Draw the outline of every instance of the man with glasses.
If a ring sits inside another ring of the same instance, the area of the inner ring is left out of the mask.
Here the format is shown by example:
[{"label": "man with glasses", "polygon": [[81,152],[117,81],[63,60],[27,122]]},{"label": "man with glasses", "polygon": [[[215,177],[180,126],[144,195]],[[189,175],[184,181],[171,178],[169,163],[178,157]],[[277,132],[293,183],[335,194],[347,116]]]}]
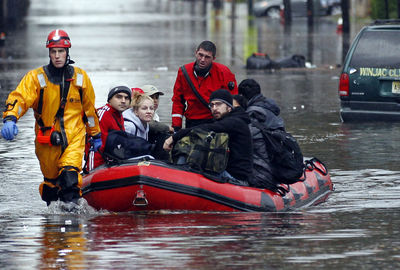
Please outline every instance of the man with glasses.
[{"label": "man with glasses", "polygon": [[[252,176],[252,169],[253,165],[252,160],[252,141],[250,131],[248,125],[250,122],[250,118],[241,106],[233,108],[233,98],[229,91],[224,89],[220,89],[211,93],[209,105],[214,119],[213,123],[206,123],[196,126],[199,128],[209,131],[213,131],[217,133],[227,133],[229,137],[229,150],[230,150],[228,162],[226,170],[221,176],[230,179],[230,183],[242,185],[248,185],[248,182]],[[191,128],[186,128],[180,130],[166,140],[164,144],[164,149],[168,151],[172,150],[174,143],[185,136],[190,132]]]}]

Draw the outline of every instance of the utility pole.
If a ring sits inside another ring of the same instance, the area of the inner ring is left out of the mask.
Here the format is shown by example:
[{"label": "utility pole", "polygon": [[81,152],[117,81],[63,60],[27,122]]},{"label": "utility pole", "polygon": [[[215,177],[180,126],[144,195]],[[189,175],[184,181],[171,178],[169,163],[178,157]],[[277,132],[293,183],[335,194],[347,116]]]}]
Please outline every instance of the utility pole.
[{"label": "utility pole", "polygon": [[350,21],[349,23],[350,18],[349,13],[350,7],[349,0],[341,0],[342,20],[342,64],[344,61],[350,46]]},{"label": "utility pole", "polygon": [[385,2],[385,19],[389,19],[389,7],[388,0],[383,1]]},{"label": "utility pole", "polygon": [[341,0],[342,19],[343,26],[342,31],[343,29],[343,33],[349,34],[350,32],[350,24],[349,19],[350,21],[349,11],[350,9],[349,0]]},{"label": "utility pole", "polygon": [[203,7],[202,14],[204,17],[207,13],[207,4],[208,0],[203,0]]},{"label": "utility pole", "polygon": [[307,0],[307,21],[309,26],[313,26],[314,18],[314,11],[313,0]]},{"label": "utility pole", "polygon": [[232,3],[231,10],[231,50],[231,65],[234,65],[234,61],[236,52],[236,42],[235,38],[236,26],[236,0],[231,0],[231,5]]},{"label": "utility pole", "polygon": [[397,0],[397,12],[398,16],[396,17],[400,18],[400,0]]},{"label": "utility pole", "polygon": [[400,0],[397,0],[397,18],[400,18]]},{"label": "utility pole", "polygon": [[292,20],[291,4],[291,0],[283,0],[284,8],[284,15],[285,25],[287,24],[291,24]]},{"label": "utility pole", "polygon": [[247,1],[248,5],[248,16],[252,16],[253,14],[253,0],[249,0]]},{"label": "utility pole", "polygon": [[7,4],[6,0],[0,0],[0,46],[4,46],[6,37],[6,29],[7,11]]}]

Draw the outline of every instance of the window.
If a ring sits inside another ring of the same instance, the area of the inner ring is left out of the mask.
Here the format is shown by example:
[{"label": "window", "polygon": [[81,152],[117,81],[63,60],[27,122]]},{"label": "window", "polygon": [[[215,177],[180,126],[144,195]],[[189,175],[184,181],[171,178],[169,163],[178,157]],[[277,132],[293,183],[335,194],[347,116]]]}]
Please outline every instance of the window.
[{"label": "window", "polygon": [[376,30],[365,31],[360,38],[351,60],[350,67],[358,68],[363,67],[388,68],[400,68],[400,30],[385,30],[382,29]]}]

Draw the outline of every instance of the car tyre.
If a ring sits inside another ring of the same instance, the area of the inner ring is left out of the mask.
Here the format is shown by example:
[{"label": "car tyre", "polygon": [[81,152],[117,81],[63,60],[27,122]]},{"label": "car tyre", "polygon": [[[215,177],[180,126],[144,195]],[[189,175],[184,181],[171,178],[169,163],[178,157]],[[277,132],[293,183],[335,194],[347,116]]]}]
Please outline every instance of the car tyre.
[{"label": "car tyre", "polygon": [[280,17],[280,8],[278,7],[271,7],[266,11],[265,15],[271,18],[279,19]]}]

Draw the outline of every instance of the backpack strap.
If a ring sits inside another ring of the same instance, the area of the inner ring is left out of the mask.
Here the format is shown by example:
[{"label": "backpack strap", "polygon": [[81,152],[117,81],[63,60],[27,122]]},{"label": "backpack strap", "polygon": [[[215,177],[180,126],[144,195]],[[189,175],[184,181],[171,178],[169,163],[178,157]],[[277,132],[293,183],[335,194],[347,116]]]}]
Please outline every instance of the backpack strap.
[{"label": "backpack strap", "polygon": [[[56,117],[60,117],[61,113],[62,115],[64,110],[67,99],[67,96],[69,91],[70,79],[66,79],[67,83],[65,83],[64,78],[63,76],[63,80],[61,85],[60,106],[56,114]],[[43,105],[43,101],[44,91],[47,86],[46,80],[43,72],[39,72],[37,76],[39,82],[40,88],[39,99],[38,106],[36,110],[37,114],[41,115],[42,113]],[[44,126],[43,122],[40,117],[40,121],[37,121],[42,123],[42,126]],[[46,68],[48,67],[44,66],[44,70],[48,69]]]},{"label": "backpack strap", "polygon": [[116,123],[120,129],[121,130],[123,130],[123,126],[119,123],[116,117],[112,114],[112,116],[116,122]]},{"label": "backpack strap", "polygon": [[[305,165],[306,169],[311,171],[315,169],[316,170],[321,173],[321,174],[325,176],[328,174],[328,170],[324,163],[317,158],[315,157],[312,158],[308,160],[305,160]],[[318,163],[317,164],[319,163],[319,166],[314,164]]]},{"label": "backpack strap", "polygon": [[[65,131],[64,124],[64,110],[67,102],[67,98],[70,86],[70,82],[72,81],[73,71],[73,67],[66,67],[62,75],[62,78],[60,86],[60,104],[55,116],[54,123],[58,119],[60,123],[60,130],[61,128],[60,134],[62,138],[61,152],[63,153],[68,145],[67,138]],[[35,112],[37,121],[36,121],[38,125],[42,132],[50,129],[53,127],[46,127],[43,121],[41,116],[43,108],[43,103],[44,91],[47,85],[44,73],[49,74],[48,67],[43,65],[44,72],[40,71],[37,76],[38,81],[40,86],[40,89],[38,105]]]},{"label": "backpack strap", "polygon": [[183,73],[185,78],[193,92],[200,102],[209,110],[210,110],[209,104],[208,103],[199,93],[195,87],[189,76],[187,71],[184,65],[180,67]]},{"label": "backpack strap", "polygon": [[[251,123],[253,125],[260,130],[261,133],[264,139],[264,141],[269,145],[267,146],[270,150],[275,150],[271,141],[268,135],[266,129],[268,129],[256,120],[252,120]],[[274,152],[276,151],[272,151]],[[275,154],[277,153],[273,153]],[[271,158],[273,158],[272,156]]]}]

